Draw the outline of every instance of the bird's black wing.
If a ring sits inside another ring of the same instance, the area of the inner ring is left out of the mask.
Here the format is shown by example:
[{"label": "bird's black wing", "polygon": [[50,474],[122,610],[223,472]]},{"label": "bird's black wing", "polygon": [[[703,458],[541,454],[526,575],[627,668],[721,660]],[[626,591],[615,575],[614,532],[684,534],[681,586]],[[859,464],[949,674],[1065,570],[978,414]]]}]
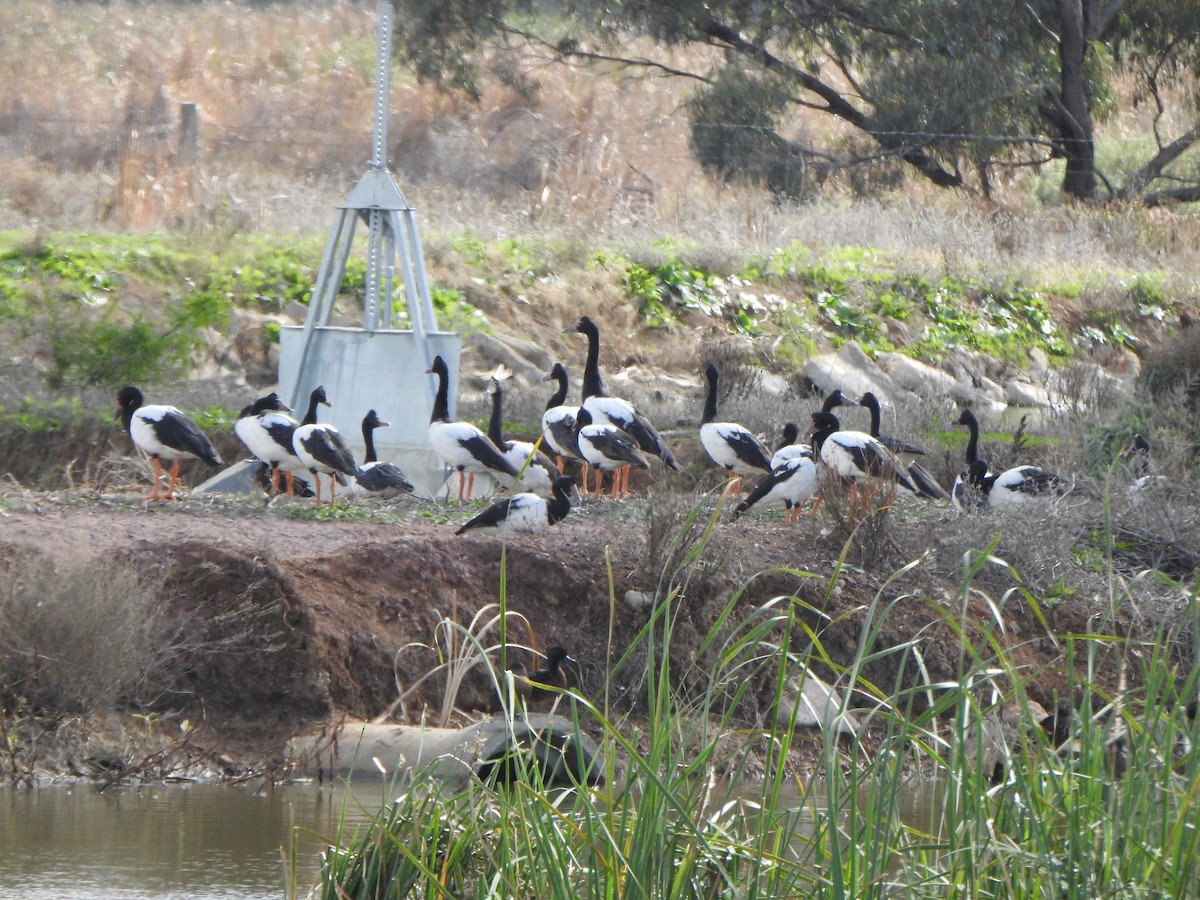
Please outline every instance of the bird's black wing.
[{"label": "bird's black wing", "polygon": [[176,450],[185,451],[194,455],[212,466],[222,465],[222,460],[210,441],[193,420],[177,410],[171,409],[154,424],[155,434],[162,443]]},{"label": "bird's black wing", "polygon": [[367,491],[375,492],[394,491],[406,493],[412,493],[414,489],[413,485],[408,481],[399,467],[390,463],[380,462],[361,469],[356,478],[359,485]]},{"label": "bird's black wing", "polygon": [[466,438],[459,438],[459,444],[485,467],[508,475],[514,478],[518,477],[519,471],[505,458],[492,441],[482,434],[477,434]]},{"label": "bird's black wing", "polygon": [[455,534],[460,535],[471,529],[485,527],[500,527],[508,518],[511,506],[516,498],[510,497],[496,502],[474,517],[456,530]]}]

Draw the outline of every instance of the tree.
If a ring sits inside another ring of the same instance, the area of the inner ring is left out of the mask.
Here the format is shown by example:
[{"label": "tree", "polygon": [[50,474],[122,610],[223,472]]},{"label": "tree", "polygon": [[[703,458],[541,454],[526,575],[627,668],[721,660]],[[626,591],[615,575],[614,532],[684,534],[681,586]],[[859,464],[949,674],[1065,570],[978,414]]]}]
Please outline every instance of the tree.
[{"label": "tree", "polygon": [[[987,193],[1000,167],[1040,165],[1056,158],[1066,161],[1061,192],[1079,201],[1134,200],[1150,205],[1200,199],[1200,166],[1195,148],[1200,128],[1194,91],[1200,71],[1200,3],[1141,0],[906,0],[570,0],[534,3],[529,0],[397,0],[400,55],[420,77],[479,96],[483,77],[494,75],[522,90],[533,90],[516,59],[530,52],[573,64],[619,62],[693,80],[698,87],[689,106],[693,149],[707,170],[724,179],[756,180],[781,193],[797,193],[796,178],[787,171],[802,162],[818,174],[880,156],[894,159],[936,186]],[[1117,183],[1097,166],[1095,126],[1123,110],[1118,87],[1136,104],[1153,103],[1153,150]],[[856,158],[792,144],[784,137],[791,116],[803,106],[851,125],[870,149]],[[706,70],[678,70],[661,59],[626,54],[630,36],[649,36],[661,47],[692,46],[719,50],[719,61]]]}]

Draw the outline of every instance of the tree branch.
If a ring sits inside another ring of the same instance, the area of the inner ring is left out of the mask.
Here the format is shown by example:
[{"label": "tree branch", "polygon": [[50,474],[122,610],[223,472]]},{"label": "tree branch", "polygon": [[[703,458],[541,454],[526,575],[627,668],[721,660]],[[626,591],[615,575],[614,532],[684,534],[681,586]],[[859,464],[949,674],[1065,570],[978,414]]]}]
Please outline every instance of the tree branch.
[{"label": "tree branch", "polygon": [[886,149],[893,151],[904,161],[915,168],[934,184],[944,187],[963,188],[962,176],[946,170],[929,154],[902,141],[895,135],[873,133],[865,114],[850,103],[835,89],[809,73],[776,57],[760,45],[749,43],[732,27],[711,18],[695,23],[702,33],[755,62],[765,70],[778,74],[799,84],[825,101],[824,111],[853,125],[868,134]]},{"label": "tree branch", "polygon": [[[1165,147],[1132,176],[1126,186],[1118,195],[1122,199],[1128,199],[1143,193],[1147,185],[1162,176],[1164,169],[1200,140],[1200,123],[1197,123],[1187,132]],[[1161,192],[1155,196],[1166,197],[1175,193],[1174,191]],[[1179,190],[1192,190],[1188,188]]]},{"label": "tree branch", "polygon": [[1143,201],[1144,205],[1151,208],[1161,206],[1172,205],[1180,203],[1200,201],[1200,185],[1159,192],[1143,195]]}]

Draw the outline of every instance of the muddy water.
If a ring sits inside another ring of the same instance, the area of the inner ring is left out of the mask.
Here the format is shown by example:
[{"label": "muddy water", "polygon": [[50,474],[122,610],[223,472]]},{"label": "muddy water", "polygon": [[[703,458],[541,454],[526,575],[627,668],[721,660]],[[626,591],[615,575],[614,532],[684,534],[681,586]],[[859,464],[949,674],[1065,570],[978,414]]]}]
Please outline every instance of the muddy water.
[{"label": "muddy water", "polygon": [[[0,897],[73,900],[141,898],[203,900],[210,898],[284,898],[290,864],[284,861],[297,827],[297,896],[304,897],[317,872],[324,837],[336,835],[344,800],[342,790],[308,784],[289,785],[266,791],[210,784],[171,784],[140,788],[111,788],[101,793],[94,786],[51,786],[30,790],[0,789]],[[362,802],[346,802],[346,820],[361,823],[381,803],[381,786],[356,788]]]},{"label": "muddy water", "polygon": [[[23,791],[0,788],[0,898],[17,897],[30,900],[207,900],[218,897],[251,900],[306,896],[318,872],[321,852],[338,831],[339,820],[345,816],[347,835],[382,805],[385,788],[381,782],[358,782],[352,796],[342,789],[300,783],[267,790],[211,784],[172,784],[138,788],[111,788],[102,792],[90,785],[52,786]],[[901,800],[901,816],[911,824],[930,829],[939,806],[936,787],[924,783],[906,791]],[[811,784],[807,799],[794,789],[785,789],[779,809],[817,803],[818,784]],[[802,832],[812,823],[810,814],[788,817],[792,827]],[[747,786],[742,795],[751,800],[761,796],[761,785]],[[295,863],[290,858],[295,834]]]}]

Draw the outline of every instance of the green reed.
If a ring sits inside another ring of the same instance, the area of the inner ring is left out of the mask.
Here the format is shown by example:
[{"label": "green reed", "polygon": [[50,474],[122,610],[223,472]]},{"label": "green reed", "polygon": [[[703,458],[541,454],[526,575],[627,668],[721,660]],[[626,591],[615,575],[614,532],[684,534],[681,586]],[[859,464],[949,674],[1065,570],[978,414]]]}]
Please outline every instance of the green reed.
[{"label": "green reed", "polygon": [[[633,642],[610,649],[609,683],[642,685],[632,713],[617,716],[607,688],[601,701],[566,695],[556,711],[601,744],[599,784],[566,788],[546,783],[544,770],[519,753],[504,783],[478,781],[455,795],[420,777],[404,786],[368,829],[327,854],[317,894],[323,898],[477,897],[608,898],[959,897],[1017,898],[1046,897],[1190,896],[1200,879],[1200,734],[1183,709],[1200,692],[1200,674],[1177,670],[1170,632],[1139,643],[1108,625],[1081,634],[1052,634],[1036,597],[1021,591],[993,600],[973,586],[982,565],[996,565],[995,544],[967,557],[956,605],[892,591],[926,562],[919,558],[901,569],[865,605],[855,659],[839,666],[821,641],[828,615],[796,596],[779,596],[751,608],[744,586],[722,603],[693,653],[675,646],[684,608],[720,523],[720,512],[698,505],[684,520],[658,586],[655,608]],[[871,739],[856,740],[820,735],[818,771],[807,783],[793,778],[788,757],[804,737],[796,728],[789,686],[800,671],[833,671]],[[1029,670],[1006,632],[1004,607],[1019,600],[1044,633],[1029,639],[1055,641],[1070,679],[1062,698],[1075,710],[1061,748],[1044,731],[1027,686],[1045,673]],[[937,683],[927,676],[922,634],[898,645],[887,643],[887,626],[899,603],[925,600],[932,625],[942,625],[958,642],[958,677]],[[999,770],[985,770],[982,721],[1003,721],[1008,738]],[[894,684],[871,684],[864,672],[885,657],[894,657]],[[1093,621],[1108,624],[1125,588],[1114,575],[1111,603]],[[966,601],[984,595],[991,620],[969,620]],[[1126,667],[1120,692],[1102,690],[1113,665]],[[845,551],[827,585],[834,591]],[[920,811],[910,809],[914,794],[924,799]],[[519,716],[519,701],[502,714]]]}]

